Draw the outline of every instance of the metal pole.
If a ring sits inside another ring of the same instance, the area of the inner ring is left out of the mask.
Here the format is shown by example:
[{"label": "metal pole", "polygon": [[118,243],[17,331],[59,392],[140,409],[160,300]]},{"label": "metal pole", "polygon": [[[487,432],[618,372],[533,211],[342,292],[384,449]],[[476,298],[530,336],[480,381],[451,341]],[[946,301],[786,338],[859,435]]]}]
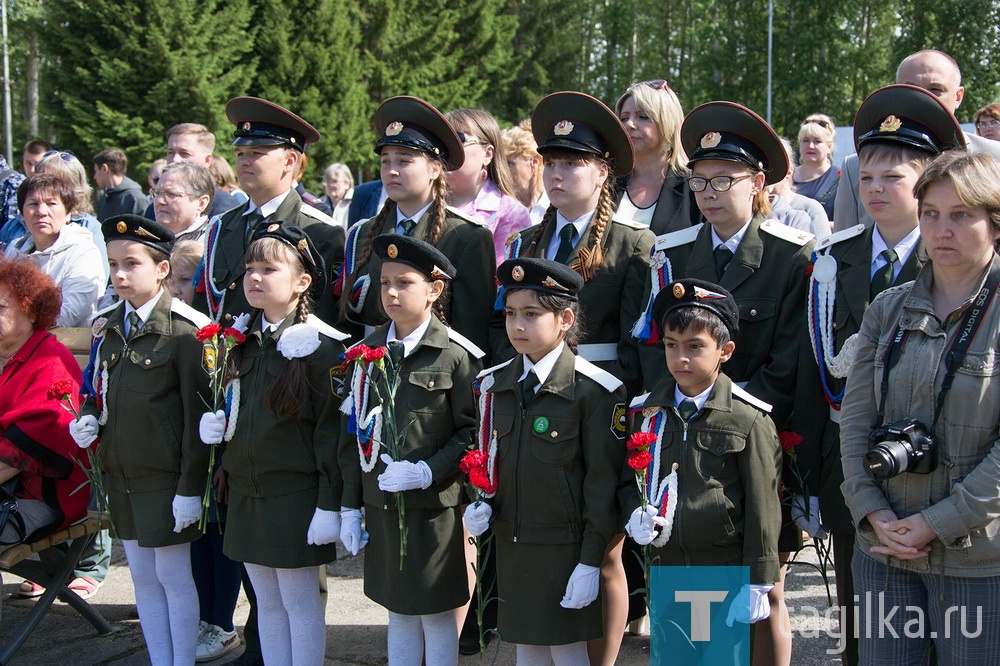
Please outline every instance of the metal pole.
[{"label": "metal pole", "polygon": [[768,47],[767,82],[767,95],[766,118],[768,124],[771,124],[772,105],[772,60],[773,50],[772,46],[773,42],[773,0],[769,0],[768,33]]},{"label": "metal pole", "polygon": [[11,91],[9,69],[8,40],[7,13],[7,0],[2,0],[0,11],[2,18],[3,62],[4,100],[5,133],[6,145],[6,158],[9,165],[13,165],[12,122],[11,99]]}]

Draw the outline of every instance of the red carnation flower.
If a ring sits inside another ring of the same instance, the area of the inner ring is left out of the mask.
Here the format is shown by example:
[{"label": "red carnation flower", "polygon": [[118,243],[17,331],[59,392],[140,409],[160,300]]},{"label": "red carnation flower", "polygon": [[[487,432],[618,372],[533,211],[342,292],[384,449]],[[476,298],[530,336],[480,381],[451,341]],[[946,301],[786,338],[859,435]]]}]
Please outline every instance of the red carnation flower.
[{"label": "red carnation flower", "polygon": [[204,342],[218,335],[222,328],[219,323],[211,323],[198,330],[196,334],[198,341]]},{"label": "red carnation flower", "polygon": [[654,443],[656,442],[657,436],[653,433],[640,431],[633,434],[628,441],[627,448],[630,450],[645,450]]},{"label": "red carnation flower", "polygon": [[469,475],[470,481],[474,487],[488,491],[490,488],[490,480],[486,470],[482,467],[478,467],[470,470]]},{"label": "red carnation flower", "polygon": [[465,454],[459,464],[459,467],[462,472],[469,474],[472,469],[481,467],[485,468],[488,463],[488,455],[479,450],[472,450]]},{"label": "red carnation flower", "polygon": [[803,436],[793,431],[786,430],[779,433],[779,440],[782,450],[789,453],[803,441]]},{"label": "red carnation flower", "polygon": [[365,361],[369,363],[380,359],[384,357],[387,351],[386,346],[375,348],[366,348],[363,356]]},{"label": "red carnation flower", "polygon": [[231,327],[228,327],[223,332],[223,336],[226,338],[232,338],[235,344],[241,344],[245,342],[245,335],[236,329]]},{"label": "red carnation flower", "polygon": [[628,464],[632,469],[640,471],[645,470],[653,460],[653,456],[647,451],[635,451],[629,455],[627,460]]},{"label": "red carnation flower", "polygon": [[74,392],[74,384],[69,380],[64,379],[55,382],[47,392],[47,399],[52,400],[60,401],[69,397]]},{"label": "red carnation flower", "polygon": [[365,355],[365,352],[371,349],[362,343],[347,350],[344,357],[346,362],[352,362]]}]

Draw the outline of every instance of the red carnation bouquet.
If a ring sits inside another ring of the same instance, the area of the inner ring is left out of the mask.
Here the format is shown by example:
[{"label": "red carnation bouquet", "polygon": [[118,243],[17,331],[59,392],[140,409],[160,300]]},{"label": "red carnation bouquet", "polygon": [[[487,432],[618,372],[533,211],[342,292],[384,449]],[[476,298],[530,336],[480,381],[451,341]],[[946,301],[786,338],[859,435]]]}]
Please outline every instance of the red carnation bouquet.
[{"label": "red carnation bouquet", "polygon": [[[103,515],[109,515],[106,492],[97,449],[100,445],[100,440],[98,439],[86,447],[89,464],[89,468],[77,459],[73,458],[86,474],[95,500],[99,517]],[[56,381],[48,390],[46,395],[48,399],[57,401],[78,420],[81,415],[72,397],[77,393],[77,388],[73,381],[66,379]],[[79,491],[86,483],[72,491],[72,495]]]},{"label": "red carnation bouquet", "polygon": [[[472,538],[476,548],[476,562],[473,566],[476,577],[477,604],[476,611],[479,639],[480,655],[485,652],[486,646],[484,620],[485,608],[493,599],[495,581],[491,582],[489,589],[483,592],[483,580],[485,576],[485,568],[492,545],[492,534]],[[479,449],[473,449],[465,454],[459,464],[459,469],[468,475],[470,483],[475,490],[477,506],[483,499],[484,493],[491,496],[497,491],[497,484],[491,477],[489,471],[489,453]]]}]

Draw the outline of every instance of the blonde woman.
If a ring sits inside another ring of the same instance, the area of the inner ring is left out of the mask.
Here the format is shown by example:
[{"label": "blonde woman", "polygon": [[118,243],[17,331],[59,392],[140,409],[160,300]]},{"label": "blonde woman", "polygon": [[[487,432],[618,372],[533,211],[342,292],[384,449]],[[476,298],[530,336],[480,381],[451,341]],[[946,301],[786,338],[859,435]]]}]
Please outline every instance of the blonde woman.
[{"label": "blonde woman", "polygon": [[805,119],[798,133],[799,149],[799,164],[793,175],[793,185],[798,194],[815,200],[822,204],[829,219],[833,219],[835,198],[840,176],[839,170],[831,168],[836,130],[835,122],[828,116],[823,114],[812,114]]}]

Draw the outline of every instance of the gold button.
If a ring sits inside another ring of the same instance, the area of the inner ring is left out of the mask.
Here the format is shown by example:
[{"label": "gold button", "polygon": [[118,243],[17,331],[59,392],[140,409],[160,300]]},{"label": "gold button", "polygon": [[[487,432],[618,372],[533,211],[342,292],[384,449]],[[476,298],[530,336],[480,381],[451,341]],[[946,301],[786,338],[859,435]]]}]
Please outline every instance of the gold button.
[{"label": "gold button", "polygon": [[427,387],[429,388],[433,388],[435,384],[436,383],[432,380],[429,380],[427,383]]},{"label": "gold button", "polygon": [[837,324],[838,323],[834,322],[832,324],[832,329],[835,330],[837,329]]},{"label": "gold button", "polygon": [[146,366],[149,366],[151,364],[151,360],[150,359],[146,359],[144,363],[145,363]]},{"label": "gold button", "polygon": [[233,319],[233,316],[230,314],[226,314],[225,317],[226,320],[229,321]]},{"label": "gold button", "polygon": [[229,290],[235,290],[237,286],[238,285],[234,282],[229,286]]},{"label": "gold button", "polygon": [[492,432],[492,436],[496,437],[497,435],[498,437],[498,431],[494,429]]},{"label": "gold button", "polygon": [[752,316],[756,316],[757,314],[757,310],[755,309],[751,309],[750,311],[750,315]]},{"label": "gold button", "polygon": [[558,437],[558,432],[553,430],[551,433],[551,437],[554,438]]}]

